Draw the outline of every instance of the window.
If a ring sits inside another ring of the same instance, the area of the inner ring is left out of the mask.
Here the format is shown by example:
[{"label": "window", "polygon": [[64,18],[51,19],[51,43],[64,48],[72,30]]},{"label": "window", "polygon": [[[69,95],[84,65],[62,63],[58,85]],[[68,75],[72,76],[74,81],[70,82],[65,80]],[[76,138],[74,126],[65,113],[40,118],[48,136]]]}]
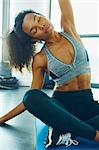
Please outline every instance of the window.
[{"label": "window", "polygon": [[0,61],[1,63],[2,51],[2,0],[0,0],[0,15],[1,13],[0,18]]},{"label": "window", "polygon": [[97,38],[93,37],[95,38],[82,38],[82,40],[88,52],[89,56],[90,63],[92,76],[91,75],[92,81],[90,82],[95,83],[99,83],[99,37]]},{"label": "window", "polygon": [[49,4],[50,0],[42,0],[40,3],[40,0],[26,0],[22,1],[18,0],[10,0],[10,28],[12,28],[14,23],[15,16],[22,10],[33,9],[33,10],[42,14],[46,16],[47,17],[49,17]]},{"label": "window", "polygon": [[93,34],[91,33],[95,34],[99,33],[99,1],[97,0],[71,0],[73,6],[73,10],[76,24],[77,30],[79,34]]},{"label": "window", "polygon": [[[71,0],[72,5],[73,9],[74,17],[78,33],[81,34],[89,34],[93,33],[95,34],[99,33],[99,1],[97,0]],[[60,20],[59,22],[61,15],[60,10],[58,2],[58,0],[52,0],[51,3],[51,20],[54,25],[55,29],[58,30],[56,29],[60,30]]]}]

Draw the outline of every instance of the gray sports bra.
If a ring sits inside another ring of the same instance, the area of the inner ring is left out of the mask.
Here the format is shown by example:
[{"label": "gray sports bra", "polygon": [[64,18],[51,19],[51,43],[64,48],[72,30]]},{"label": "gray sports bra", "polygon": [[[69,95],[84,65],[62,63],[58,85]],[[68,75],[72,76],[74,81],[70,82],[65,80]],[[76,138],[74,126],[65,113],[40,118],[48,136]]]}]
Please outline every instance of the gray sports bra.
[{"label": "gray sports bra", "polygon": [[64,32],[59,33],[66,38],[72,45],[74,49],[74,59],[72,64],[66,64],[61,61],[55,57],[53,55],[48,49],[45,43],[44,47],[47,59],[49,73],[53,80],[54,81],[58,84],[62,84],[67,82],[77,76],[83,73],[90,73],[89,59],[88,56],[87,52],[85,48],[81,42],[77,41],[71,36],[68,33]]}]

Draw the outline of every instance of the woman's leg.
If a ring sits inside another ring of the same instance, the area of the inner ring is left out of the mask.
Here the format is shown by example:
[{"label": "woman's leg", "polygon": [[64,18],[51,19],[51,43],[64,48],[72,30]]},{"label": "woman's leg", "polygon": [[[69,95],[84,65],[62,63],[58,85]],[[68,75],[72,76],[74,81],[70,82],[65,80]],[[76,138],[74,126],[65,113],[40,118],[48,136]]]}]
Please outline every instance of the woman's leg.
[{"label": "woman's leg", "polygon": [[95,102],[94,105],[93,110],[92,108],[90,116],[92,116],[89,120],[85,121],[96,129],[99,130],[99,103],[97,102]]},{"label": "woman's leg", "polygon": [[49,97],[44,93],[41,91],[36,89],[34,90],[30,90],[26,93],[24,97],[23,102],[27,110],[35,116],[41,120],[46,124],[50,126],[59,132],[63,133],[64,132],[70,132],[78,136],[79,136],[92,140],[94,140],[96,135],[96,129],[90,125],[89,125],[86,123],[77,118],[63,108],[57,104]]},{"label": "woman's leg", "polygon": [[99,115],[96,116],[87,121],[88,124],[92,126],[98,130],[99,130]]},{"label": "woman's leg", "polygon": [[92,126],[97,130],[98,130],[98,132],[96,132],[95,142],[96,141],[98,141],[99,142],[99,115],[96,116],[90,119],[85,123],[87,123]]}]

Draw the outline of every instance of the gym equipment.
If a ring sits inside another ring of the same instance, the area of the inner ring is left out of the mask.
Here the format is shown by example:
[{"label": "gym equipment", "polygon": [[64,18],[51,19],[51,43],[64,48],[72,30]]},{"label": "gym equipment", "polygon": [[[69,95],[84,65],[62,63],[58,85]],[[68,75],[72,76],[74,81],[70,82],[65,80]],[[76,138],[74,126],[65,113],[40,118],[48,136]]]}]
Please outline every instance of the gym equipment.
[{"label": "gym equipment", "polygon": [[18,79],[15,78],[17,77],[4,77],[0,76],[0,89],[11,89],[11,90],[13,89],[17,89],[19,87],[19,83]]}]

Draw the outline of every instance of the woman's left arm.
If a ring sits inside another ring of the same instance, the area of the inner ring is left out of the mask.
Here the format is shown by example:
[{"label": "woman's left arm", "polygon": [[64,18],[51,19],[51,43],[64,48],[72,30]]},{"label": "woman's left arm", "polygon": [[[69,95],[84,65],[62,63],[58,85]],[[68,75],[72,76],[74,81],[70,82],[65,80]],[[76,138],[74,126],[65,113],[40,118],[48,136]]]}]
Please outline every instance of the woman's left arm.
[{"label": "woman's left arm", "polygon": [[71,29],[76,30],[75,25],[73,13],[73,11],[70,0],[58,0],[59,2],[60,7],[61,11],[61,24],[65,32],[66,31],[69,29]]}]

